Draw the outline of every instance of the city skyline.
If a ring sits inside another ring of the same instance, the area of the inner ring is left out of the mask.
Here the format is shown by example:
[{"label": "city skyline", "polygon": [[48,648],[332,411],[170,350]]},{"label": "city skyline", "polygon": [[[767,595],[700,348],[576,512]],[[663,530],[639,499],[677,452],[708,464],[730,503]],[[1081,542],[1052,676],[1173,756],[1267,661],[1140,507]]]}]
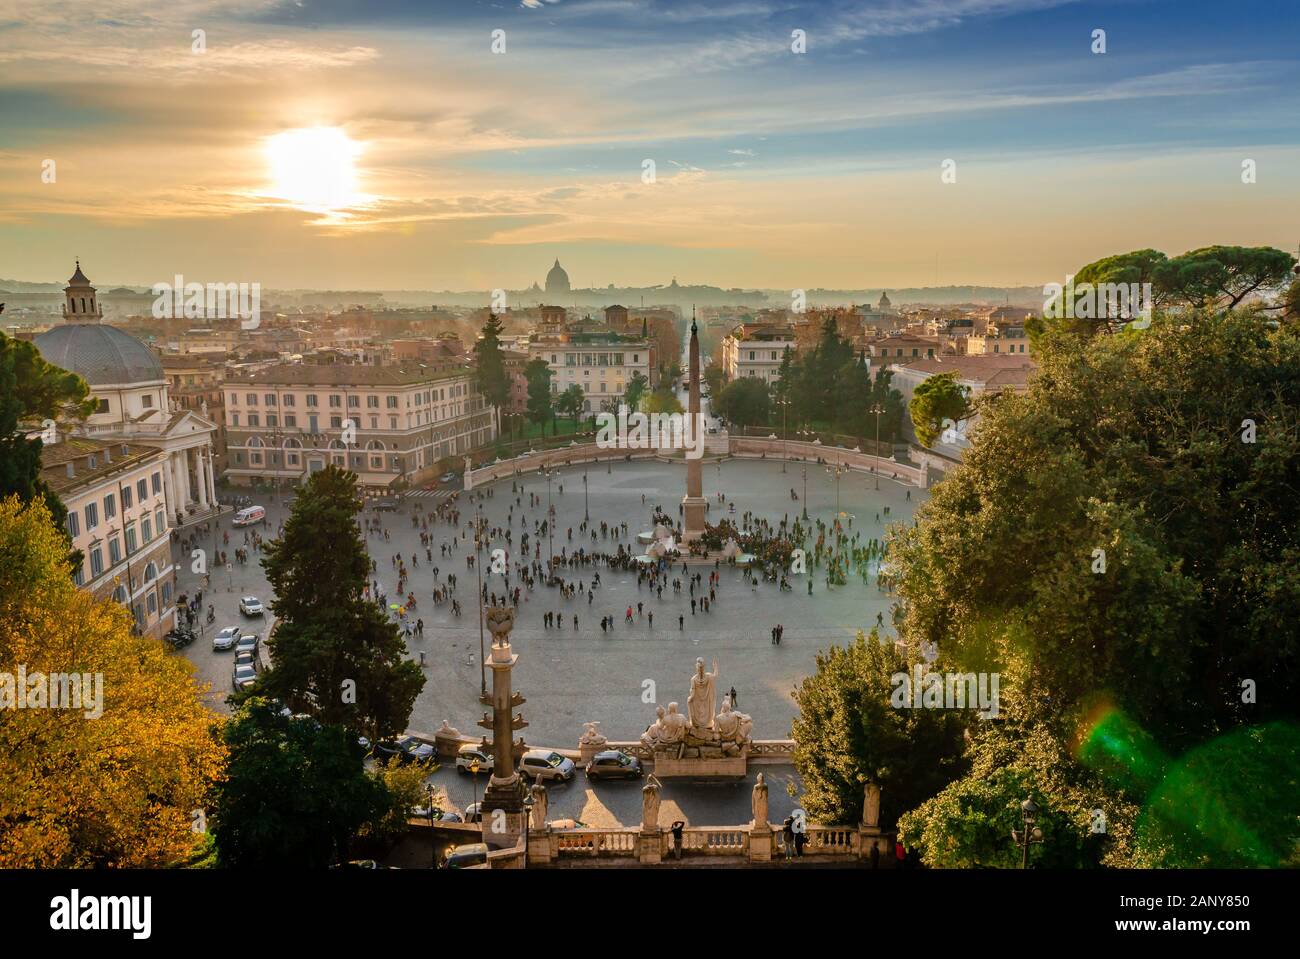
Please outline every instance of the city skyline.
[{"label": "city skyline", "polygon": [[[1300,72],[1286,3],[1258,2],[1241,12],[1206,3],[1075,4],[1053,0],[929,0],[925,4],[740,2],[718,5],[568,1],[426,9],[422,4],[187,3],[164,11],[123,0],[108,7],[69,2],[5,11],[0,166],[0,257],[7,277],[56,281],[72,254],[95,262],[98,275],[144,285],[178,274],[289,289],[527,289],[558,255],[576,287],[711,283],[724,287],[861,289],[961,285],[1032,286],[1055,281],[1101,255],[1149,246],[1174,254],[1216,241],[1295,248],[1300,126],[1288,104]],[[1256,182],[1242,183],[1244,161],[1255,161]],[[1096,28],[1106,30],[1106,53],[1094,53]],[[954,160],[955,182],[942,181],[943,161]],[[804,31],[806,52],[792,51],[794,31]]]}]

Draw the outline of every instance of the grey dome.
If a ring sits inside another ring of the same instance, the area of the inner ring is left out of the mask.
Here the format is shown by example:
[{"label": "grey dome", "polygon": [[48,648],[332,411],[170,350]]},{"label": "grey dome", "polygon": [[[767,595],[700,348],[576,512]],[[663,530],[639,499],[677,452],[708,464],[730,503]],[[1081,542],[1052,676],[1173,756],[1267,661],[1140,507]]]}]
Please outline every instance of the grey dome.
[{"label": "grey dome", "polygon": [[64,323],[34,337],[34,343],[47,362],[81,375],[91,386],[159,381],[166,380],[160,363],[153,351],[138,339],[114,327],[101,324],[72,324]]}]

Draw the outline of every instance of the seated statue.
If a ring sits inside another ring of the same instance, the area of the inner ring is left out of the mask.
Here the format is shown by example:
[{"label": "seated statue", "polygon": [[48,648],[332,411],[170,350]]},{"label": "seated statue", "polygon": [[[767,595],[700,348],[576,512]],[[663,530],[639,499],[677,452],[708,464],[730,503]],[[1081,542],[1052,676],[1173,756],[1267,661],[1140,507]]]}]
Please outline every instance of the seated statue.
[{"label": "seated statue", "polygon": [[662,741],[666,730],[664,725],[665,713],[664,707],[658,705],[656,709],[657,718],[640,737],[641,744],[652,749],[656,748]]},{"label": "seated statue", "polygon": [[729,695],[723,698],[721,711],[715,719],[715,726],[720,740],[740,744],[749,742],[752,729],[752,720],[750,716],[733,709]]},{"label": "seated statue", "polygon": [[662,720],[664,731],[661,741],[662,744],[674,744],[684,741],[690,726],[689,719],[683,714],[678,711],[678,706],[677,702],[670,702],[667,713],[663,716]]}]

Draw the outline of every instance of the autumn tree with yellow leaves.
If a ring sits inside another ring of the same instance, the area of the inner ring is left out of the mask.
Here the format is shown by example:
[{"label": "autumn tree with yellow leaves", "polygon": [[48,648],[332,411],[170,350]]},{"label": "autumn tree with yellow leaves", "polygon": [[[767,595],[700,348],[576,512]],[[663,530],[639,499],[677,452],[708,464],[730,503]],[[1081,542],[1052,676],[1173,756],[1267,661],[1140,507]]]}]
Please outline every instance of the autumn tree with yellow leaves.
[{"label": "autumn tree with yellow leaves", "polygon": [[[191,664],[168,651],[161,641],[132,635],[129,612],[115,602],[97,599],[72,585],[65,542],[41,499],[26,505],[13,495],[0,502],[0,868],[118,868],[166,866],[193,852],[212,785],[223,770],[226,755],[214,728],[217,718],[204,707]],[[39,707],[36,677],[72,673],[101,678],[102,709]]]}]

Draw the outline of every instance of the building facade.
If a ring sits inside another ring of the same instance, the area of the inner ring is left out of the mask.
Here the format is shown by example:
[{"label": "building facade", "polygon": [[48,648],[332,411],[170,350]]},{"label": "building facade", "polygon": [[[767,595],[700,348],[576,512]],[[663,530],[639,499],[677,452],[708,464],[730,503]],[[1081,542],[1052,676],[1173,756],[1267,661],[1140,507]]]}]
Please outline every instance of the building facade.
[{"label": "building facade", "polygon": [[552,393],[559,394],[576,384],[584,391],[583,412],[588,413],[617,409],[631,380],[639,373],[650,385],[653,368],[651,343],[638,337],[620,335],[606,328],[581,331],[556,331],[552,329],[533,333],[529,340],[528,351],[530,359],[542,359],[550,368]]},{"label": "building facade", "polygon": [[327,365],[283,364],[227,379],[224,385],[227,446],[227,476],[233,484],[249,485],[258,480],[295,485],[330,464],[357,472],[360,486],[377,491],[426,483],[437,476],[444,458],[459,457],[496,440],[495,411],[476,390],[473,371],[465,367],[435,372],[416,366],[409,368],[336,363]]},{"label": "building facade", "polygon": [[73,572],[74,583],[99,598],[113,600],[127,607],[140,634],[160,638],[174,626],[175,604],[170,538],[169,506],[165,486],[169,457],[165,451],[144,445],[69,436],[46,437],[41,452],[42,477],[67,507],[66,525],[74,549],[82,553],[82,564]]},{"label": "building facade", "polygon": [[785,352],[796,348],[795,330],[789,326],[758,324],[744,324],[733,329],[721,342],[721,363],[729,383],[744,377],[758,378],[769,384],[779,382],[781,365]]}]

